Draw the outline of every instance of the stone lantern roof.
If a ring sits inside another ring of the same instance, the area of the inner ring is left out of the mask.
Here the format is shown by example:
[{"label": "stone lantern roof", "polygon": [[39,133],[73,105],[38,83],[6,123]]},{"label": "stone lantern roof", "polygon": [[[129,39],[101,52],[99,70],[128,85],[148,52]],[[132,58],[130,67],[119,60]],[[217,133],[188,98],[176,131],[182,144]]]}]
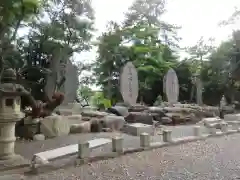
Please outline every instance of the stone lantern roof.
[{"label": "stone lantern roof", "polygon": [[24,87],[19,84],[16,84],[16,78],[17,80],[16,72],[12,69],[11,68],[4,70],[4,71],[1,78],[0,90],[1,96],[5,96],[12,95],[10,96],[15,95],[12,93],[16,92],[16,95],[14,96],[20,96],[17,93],[21,91],[23,88]]}]

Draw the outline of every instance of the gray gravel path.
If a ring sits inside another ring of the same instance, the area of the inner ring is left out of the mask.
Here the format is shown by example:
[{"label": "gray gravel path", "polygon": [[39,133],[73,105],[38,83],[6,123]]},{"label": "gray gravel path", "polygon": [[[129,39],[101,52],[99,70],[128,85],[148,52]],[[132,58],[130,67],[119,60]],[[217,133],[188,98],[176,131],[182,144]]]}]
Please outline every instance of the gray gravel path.
[{"label": "gray gravel path", "polygon": [[128,155],[108,160],[100,161],[78,167],[67,168],[39,175],[25,178],[28,180],[95,180],[107,180],[105,179],[113,180],[233,180],[240,179],[240,158],[239,154],[240,150],[240,144],[238,143],[240,139],[240,134],[237,134],[228,136],[215,138],[210,138],[205,141],[194,142],[177,146],[162,148]]},{"label": "gray gravel path", "polygon": [[[22,142],[17,142],[16,145],[15,149],[16,153],[17,153],[23,156],[28,159],[31,159],[33,156],[33,154],[44,151],[64,146],[79,143],[79,141],[84,141],[102,137],[105,138],[110,138],[114,136],[119,135],[123,136],[124,140],[124,147],[131,148],[135,148],[139,147],[140,142],[139,141],[139,137],[133,136],[127,134],[121,133],[90,133],[88,134],[81,134],[69,135],[64,137],[60,137],[43,141],[27,142],[26,141]],[[172,134],[173,138],[177,138],[187,136],[192,136],[193,134],[193,126],[169,126],[163,128],[171,129],[173,133]],[[156,135],[151,137],[152,141],[157,142],[162,141],[162,136],[160,135]],[[107,151],[111,150],[111,145],[107,145],[109,146],[105,146],[102,150]],[[202,129],[202,133],[205,133],[206,131],[203,127]],[[96,153],[99,151],[97,150],[92,153]]]}]

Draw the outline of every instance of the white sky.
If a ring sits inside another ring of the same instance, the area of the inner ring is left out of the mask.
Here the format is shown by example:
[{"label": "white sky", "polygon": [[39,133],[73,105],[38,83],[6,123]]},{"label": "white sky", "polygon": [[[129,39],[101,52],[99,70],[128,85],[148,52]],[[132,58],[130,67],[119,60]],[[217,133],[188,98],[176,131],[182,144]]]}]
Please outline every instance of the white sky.
[{"label": "white sky", "polygon": [[[223,28],[218,26],[219,21],[226,19],[234,12],[234,7],[240,7],[240,0],[168,0],[167,8],[166,8],[168,12],[163,17],[165,21],[179,25],[183,28],[179,31],[179,35],[182,39],[179,46],[184,47],[194,45],[200,38],[202,36],[207,39],[213,36],[216,40],[216,43],[219,44],[223,40],[227,39],[229,35],[231,35],[233,28],[238,27],[240,28],[240,22],[236,23],[235,27],[227,27]],[[120,22],[124,19],[124,14],[127,10],[134,0],[92,0],[95,11],[96,19],[96,27],[99,31],[95,35],[100,35],[105,29],[107,22],[112,20],[115,21]],[[78,59],[91,60],[95,59],[96,54],[93,49],[91,52],[83,53],[79,56],[75,57]]]}]

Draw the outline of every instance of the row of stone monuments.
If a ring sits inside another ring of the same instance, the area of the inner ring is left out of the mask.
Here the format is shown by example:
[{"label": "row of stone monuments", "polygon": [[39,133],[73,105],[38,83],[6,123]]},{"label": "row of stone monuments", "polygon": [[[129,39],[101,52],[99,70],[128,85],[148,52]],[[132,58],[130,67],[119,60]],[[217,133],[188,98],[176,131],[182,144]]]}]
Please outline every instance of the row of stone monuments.
[{"label": "row of stone monuments", "polygon": [[[120,86],[121,92],[124,102],[129,104],[131,105],[135,105],[138,97],[139,86],[138,83],[138,76],[137,71],[135,67],[132,62],[128,62],[124,67],[120,77]],[[175,71],[173,69],[169,69],[167,73],[164,77],[164,83],[163,88],[164,86],[164,92],[166,93],[167,99],[169,103],[173,104],[178,102],[179,92],[179,87],[178,78]]]}]

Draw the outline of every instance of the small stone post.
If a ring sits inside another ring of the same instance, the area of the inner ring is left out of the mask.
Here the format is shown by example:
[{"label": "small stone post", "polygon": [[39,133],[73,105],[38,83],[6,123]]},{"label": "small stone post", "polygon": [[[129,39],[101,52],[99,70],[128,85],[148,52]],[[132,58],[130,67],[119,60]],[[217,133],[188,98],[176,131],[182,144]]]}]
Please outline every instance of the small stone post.
[{"label": "small stone post", "polygon": [[150,145],[150,135],[147,133],[141,133],[140,136],[140,146],[144,148],[151,146]]},{"label": "small stone post", "polygon": [[163,142],[171,142],[172,140],[172,131],[170,130],[163,130]]},{"label": "small stone post", "polygon": [[123,138],[121,137],[113,137],[112,140],[112,150],[113,152],[122,153],[123,151]]},{"label": "small stone post", "polygon": [[237,126],[237,131],[240,131],[240,122],[238,122],[236,126]]},{"label": "small stone post", "polygon": [[212,135],[216,134],[216,128],[215,127],[210,125],[208,128],[210,134],[214,134]]},{"label": "small stone post", "polygon": [[81,143],[81,141],[78,145],[78,158],[82,159],[86,160],[85,159],[89,158],[90,153],[89,142],[85,142]]},{"label": "small stone post", "polygon": [[194,136],[199,137],[201,136],[201,132],[200,129],[201,131],[200,126],[194,126],[193,128],[193,132]]},{"label": "small stone post", "polygon": [[221,124],[221,131],[225,133],[228,131],[228,124],[224,122],[222,123]]}]

